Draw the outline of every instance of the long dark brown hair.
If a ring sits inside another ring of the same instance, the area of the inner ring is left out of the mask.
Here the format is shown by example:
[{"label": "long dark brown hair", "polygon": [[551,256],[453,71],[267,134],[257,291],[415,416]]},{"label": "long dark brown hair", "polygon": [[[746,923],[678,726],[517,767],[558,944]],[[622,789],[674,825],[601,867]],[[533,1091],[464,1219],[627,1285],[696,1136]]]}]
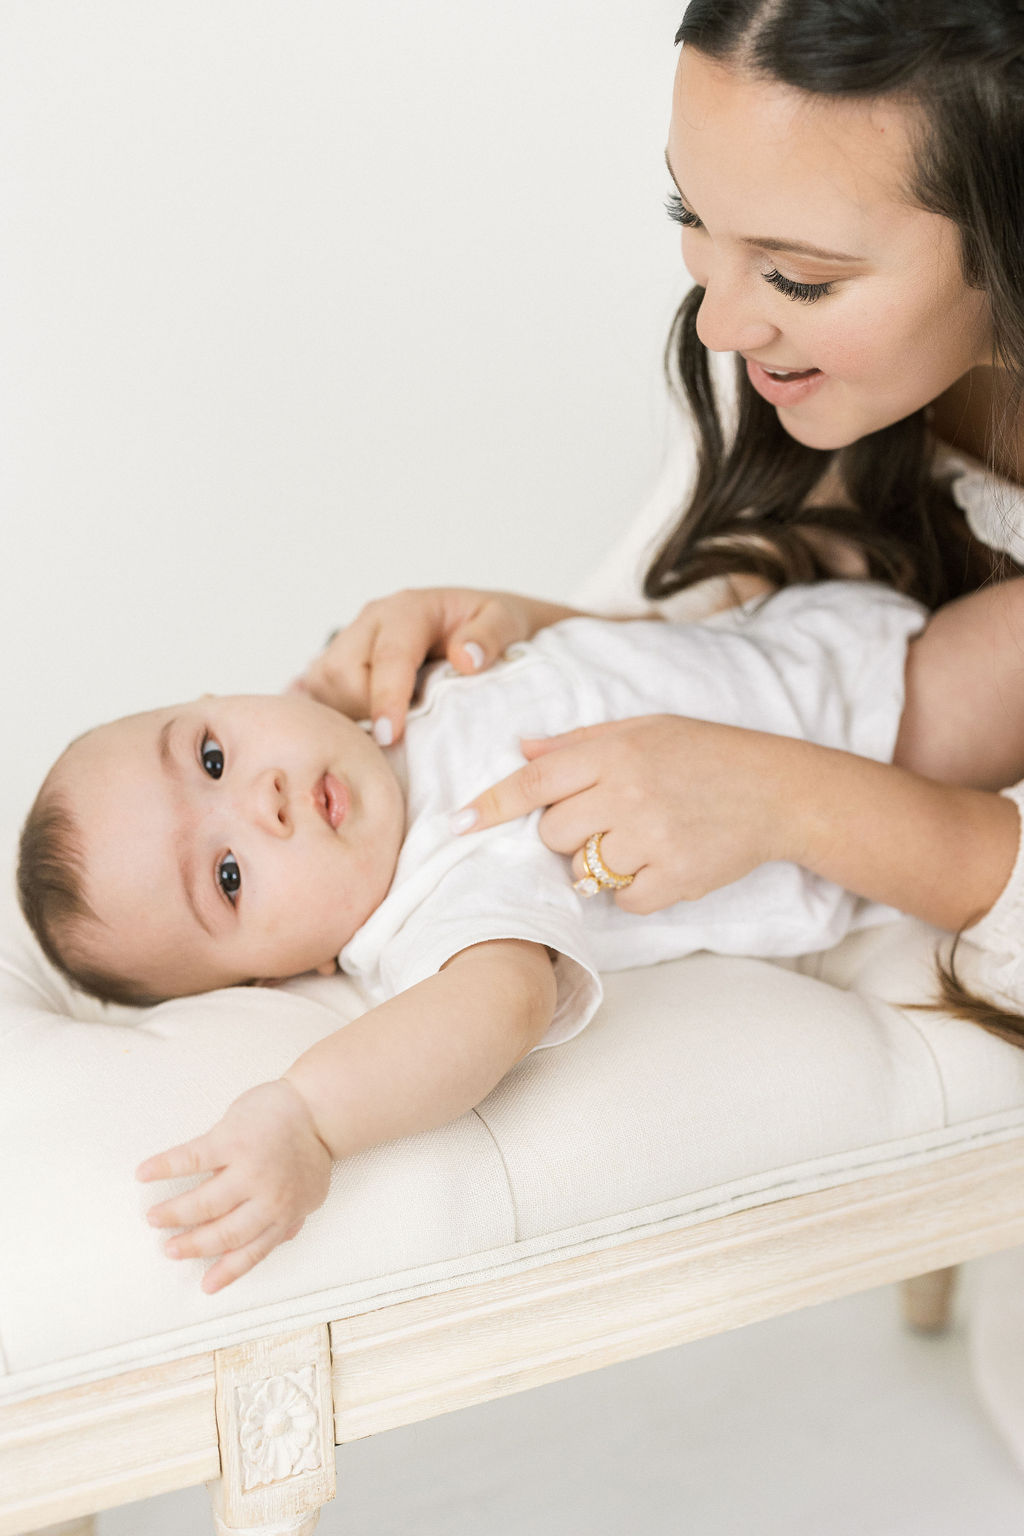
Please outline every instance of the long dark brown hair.
[{"label": "long dark brown hair", "polygon": [[[993,359],[1005,370],[1007,422],[1015,422],[1024,392],[1024,15],[1013,0],[691,0],[675,39],[715,59],[808,93],[849,99],[893,97],[920,109],[923,124],[909,196],[922,208],[950,219],[959,229],[963,278],[988,296],[993,328]],[[705,290],[697,287],[677,312],[666,351],[666,372],[689,407],[698,438],[698,476],[689,503],[646,574],[645,595],[660,599],[709,576],[749,570],[779,585],[831,575],[815,532],[839,536],[862,553],[868,574],[934,607],[1016,568],[973,539],[947,485],[934,478],[934,448],[924,409],[837,451],[809,448],[787,435],[774,409],[755,392],[737,358],[738,425],[727,440],[696,318]],[[813,495],[828,468],[834,468],[849,504],[831,504]]]},{"label": "long dark brown hair", "polygon": [[[986,294],[992,323],[993,357],[1005,384],[1000,418],[992,421],[992,441],[1010,459],[1024,395],[1024,12],[1015,0],[691,0],[675,39],[716,60],[813,95],[865,99],[893,98],[917,108],[922,122],[909,197],[922,208],[951,220],[959,230],[961,266],[966,284]],[[660,599],[707,577],[750,571],[778,586],[830,576],[821,534],[836,536],[861,554],[867,573],[933,607],[1019,569],[1010,560],[974,540],[948,486],[935,476],[934,444],[923,409],[838,451],[809,448],[787,435],[775,411],[750,385],[742,359],[737,358],[736,427],[727,435],[696,319],[705,290],[691,290],[675,316],[665,353],[666,377],[688,406],[698,439],[698,476],[688,504],[645,575],[645,595]],[[943,1008],[1024,1047],[1024,1020],[969,992],[955,972],[955,946],[938,970]],[[833,469],[846,499],[832,504],[815,493],[827,470]]]}]

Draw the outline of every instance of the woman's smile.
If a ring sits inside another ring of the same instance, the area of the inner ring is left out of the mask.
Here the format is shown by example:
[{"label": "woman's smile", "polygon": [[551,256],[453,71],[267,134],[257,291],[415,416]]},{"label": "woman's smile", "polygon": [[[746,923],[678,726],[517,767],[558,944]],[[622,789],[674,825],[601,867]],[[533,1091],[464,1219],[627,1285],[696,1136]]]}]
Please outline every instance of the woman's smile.
[{"label": "woman's smile", "polygon": [[791,407],[799,403],[826,381],[827,376],[818,368],[802,370],[775,370],[748,358],[746,362],[747,376],[753,388],[773,406]]}]

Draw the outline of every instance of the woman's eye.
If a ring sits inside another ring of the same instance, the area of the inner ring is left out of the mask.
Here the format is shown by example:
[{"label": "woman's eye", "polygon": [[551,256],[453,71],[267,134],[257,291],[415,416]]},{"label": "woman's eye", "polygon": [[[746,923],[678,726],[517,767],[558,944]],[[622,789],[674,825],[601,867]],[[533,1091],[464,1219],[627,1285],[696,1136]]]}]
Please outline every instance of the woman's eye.
[{"label": "woman's eye", "polygon": [[204,771],[212,778],[216,780],[222,776],[224,765],[224,752],[217,742],[208,736],[204,736],[201,746],[200,757]]},{"label": "woman's eye", "polygon": [[831,293],[834,287],[834,283],[809,284],[797,282],[785,277],[777,269],[773,268],[762,274],[764,280],[786,296],[795,300],[810,303]]},{"label": "woman's eye", "polygon": [[238,862],[234,855],[228,851],[218,862],[216,868],[217,883],[230,902],[234,905],[241,886],[241,874]]},{"label": "woman's eye", "polygon": [[701,223],[695,214],[684,205],[678,193],[670,193],[666,200],[665,207],[670,219],[685,228],[702,228]]}]

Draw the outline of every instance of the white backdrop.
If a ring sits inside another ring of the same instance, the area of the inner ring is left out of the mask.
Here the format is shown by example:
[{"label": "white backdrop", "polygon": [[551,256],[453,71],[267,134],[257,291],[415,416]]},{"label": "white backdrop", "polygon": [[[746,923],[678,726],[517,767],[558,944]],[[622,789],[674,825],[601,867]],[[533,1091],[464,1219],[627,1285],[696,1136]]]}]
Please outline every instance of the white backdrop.
[{"label": "white backdrop", "polygon": [[460,0],[5,0],[0,11],[0,478],[4,522],[2,835],[8,844],[44,770],[69,737],[104,717],[209,691],[276,690],[365,598],[402,585],[445,581],[507,586],[553,596],[569,593],[641,503],[659,466],[669,418],[659,354],[684,282],[676,235],[661,209],[668,182],[662,161],[682,0],[522,0],[515,6]]}]

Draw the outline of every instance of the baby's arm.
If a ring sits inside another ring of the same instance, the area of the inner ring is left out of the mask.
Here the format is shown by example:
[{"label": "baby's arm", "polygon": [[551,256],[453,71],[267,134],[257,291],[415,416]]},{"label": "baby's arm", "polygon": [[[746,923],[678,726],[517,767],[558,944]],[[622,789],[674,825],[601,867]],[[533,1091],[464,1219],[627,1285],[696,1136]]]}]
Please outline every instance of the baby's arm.
[{"label": "baby's arm", "polygon": [[476,1106],[543,1036],[554,1014],[556,987],[551,960],[543,946],[515,939],[484,942],[459,953],[440,971],[309,1048],[278,1081],[262,1084],[240,1096],[208,1134],[146,1161],[136,1173],[144,1181],[207,1173],[212,1176],[187,1193],[152,1208],[148,1218],[154,1226],[191,1228],[167,1244],[170,1257],[221,1256],[204,1277],[203,1289],[211,1294],[245,1273],[282,1241],[296,1235],[306,1216],[326,1199],[332,1161],[372,1145],[444,1124]]}]

